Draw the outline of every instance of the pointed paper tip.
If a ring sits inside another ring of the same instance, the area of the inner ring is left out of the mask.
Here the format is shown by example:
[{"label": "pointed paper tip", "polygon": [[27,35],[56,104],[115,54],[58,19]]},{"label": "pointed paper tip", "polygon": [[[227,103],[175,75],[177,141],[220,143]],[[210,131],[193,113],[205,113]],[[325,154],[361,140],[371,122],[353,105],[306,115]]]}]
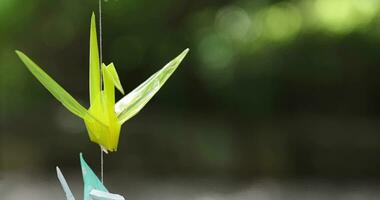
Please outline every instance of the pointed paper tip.
[{"label": "pointed paper tip", "polygon": [[80,153],[80,161],[82,172],[82,174],[84,177],[87,171],[86,168],[88,166],[85,160],[84,159],[83,155],[84,154]]},{"label": "pointed paper tip", "polygon": [[30,60],[28,56],[25,55],[22,51],[16,50],[15,51],[16,54],[19,58],[20,59],[25,63],[25,60]]},{"label": "pointed paper tip", "polygon": [[96,22],[96,16],[94,12],[92,12],[91,21],[91,26],[97,25],[95,24]]},{"label": "pointed paper tip", "polygon": [[23,53],[19,50],[15,50],[15,53],[19,56],[23,55]]},{"label": "pointed paper tip", "polygon": [[85,163],[85,161],[83,157],[83,153],[81,151],[80,155],[80,159],[81,165],[84,161]]},{"label": "pointed paper tip", "polygon": [[62,172],[58,166],[56,166],[56,171],[58,179],[61,181],[61,177],[63,177],[63,173]]},{"label": "pointed paper tip", "polygon": [[186,56],[190,50],[191,49],[187,48],[185,50],[174,59],[173,58],[172,62],[177,63],[179,64],[181,61],[182,63],[182,61]]},{"label": "pointed paper tip", "polygon": [[116,88],[120,91],[120,93],[123,95],[125,95],[125,92],[122,86]]},{"label": "pointed paper tip", "polygon": [[179,58],[180,56],[181,60],[187,55],[190,50],[191,49],[187,48],[178,56]]},{"label": "pointed paper tip", "polygon": [[112,62],[106,67],[110,66],[115,67],[114,63]]}]

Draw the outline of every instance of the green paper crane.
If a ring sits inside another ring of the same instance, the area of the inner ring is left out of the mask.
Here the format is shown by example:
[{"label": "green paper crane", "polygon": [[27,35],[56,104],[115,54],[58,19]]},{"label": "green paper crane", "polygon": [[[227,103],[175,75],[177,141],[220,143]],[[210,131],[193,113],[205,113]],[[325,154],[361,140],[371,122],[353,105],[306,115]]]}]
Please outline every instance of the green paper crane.
[{"label": "green paper crane", "polygon": [[30,58],[20,51],[16,51],[16,53],[29,70],[51,94],[67,108],[71,112],[84,120],[89,136],[90,140],[100,145],[103,150],[112,152],[117,150],[121,126],[125,122],[137,114],[159,90],[177,68],[187,54],[189,49],[184,50],[183,52],[131,92],[116,103],[115,102],[115,87],[124,94],[117,72],[113,63],[106,65],[104,63],[100,64],[95,17],[92,13],[90,33],[89,85],[90,95],[90,106],[88,110],[81,105],[64,89],[56,82],[35,63]]}]

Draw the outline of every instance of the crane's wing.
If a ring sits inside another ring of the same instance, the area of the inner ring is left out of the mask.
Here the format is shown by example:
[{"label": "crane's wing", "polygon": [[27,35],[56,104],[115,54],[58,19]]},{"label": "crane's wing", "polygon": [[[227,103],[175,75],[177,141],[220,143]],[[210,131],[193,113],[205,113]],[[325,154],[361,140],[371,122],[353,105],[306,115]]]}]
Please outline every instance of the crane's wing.
[{"label": "crane's wing", "polygon": [[171,61],[160,70],[154,74],[144,82],[131,92],[116,103],[115,107],[115,111],[118,117],[120,123],[122,124],[129,119],[138,113],[160,89],[177,68],[187,54],[190,49],[185,49],[181,54]]},{"label": "crane's wing", "polygon": [[22,61],[26,66],[30,72],[34,75],[45,88],[60,102],[70,111],[74,114],[83,119],[89,119],[94,120],[105,126],[105,125],[98,120],[93,116],[81,105],[63,88],[46,73],[34,62],[27,56],[22,52],[20,51],[16,51],[17,54]]},{"label": "crane's wing", "polygon": [[66,195],[67,200],[75,200],[75,199],[65,179],[61,171],[58,167],[56,167],[57,175],[58,178],[64,191]]},{"label": "crane's wing", "polygon": [[91,189],[90,195],[93,200],[124,200],[126,199],[122,196],[117,194],[114,194],[98,190],[94,189],[92,191]]}]

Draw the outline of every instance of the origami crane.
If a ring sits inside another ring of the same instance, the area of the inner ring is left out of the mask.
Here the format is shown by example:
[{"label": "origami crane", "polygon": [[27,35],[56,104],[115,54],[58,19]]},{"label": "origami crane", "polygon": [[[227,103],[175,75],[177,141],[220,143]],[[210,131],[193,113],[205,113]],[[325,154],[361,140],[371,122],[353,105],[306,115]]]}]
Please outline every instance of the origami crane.
[{"label": "origami crane", "polygon": [[115,87],[124,94],[117,72],[113,63],[106,65],[103,63],[100,65],[95,16],[93,13],[91,20],[90,37],[89,81],[90,105],[88,110],[81,105],[64,89],[56,82],[35,63],[30,58],[20,51],[16,51],[16,53],[29,70],[52,95],[59,101],[70,111],[84,120],[89,136],[90,140],[100,145],[104,151],[117,151],[121,125],[138,113],[159,90],[177,68],[187,54],[189,49],[184,50],[182,53],[149,78],[135,89],[116,103],[115,102]]},{"label": "origami crane", "polygon": [[[84,185],[84,200],[126,200],[123,196],[116,194],[109,193],[107,189],[105,187],[92,170],[85,161],[82,154],[80,154],[80,161],[82,170]],[[61,171],[58,167],[56,167],[57,175],[63,189],[66,194],[66,196],[67,200],[75,200],[75,199],[63,175]]]}]

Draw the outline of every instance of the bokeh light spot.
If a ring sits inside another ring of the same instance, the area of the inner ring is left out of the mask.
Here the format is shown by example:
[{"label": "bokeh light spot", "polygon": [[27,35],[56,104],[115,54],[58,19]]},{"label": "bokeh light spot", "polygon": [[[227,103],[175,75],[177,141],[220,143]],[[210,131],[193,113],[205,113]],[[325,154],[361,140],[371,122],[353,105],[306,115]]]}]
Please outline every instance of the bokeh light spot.
[{"label": "bokeh light spot", "polygon": [[301,28],[302,22],[302,18],[297,8],[289,4],[279,4],[270,7],[264,14],[264,21],[266,30],[264,35],[269,39],[275,41],[283,41],[291,39],[296,36],[299,32]]},{"label": "bokeh light spot", "polygon": [[211,34],[207,36],[200,42],[199,49],[199,55],[201,60],[204,64],[206,66],[215,70],[222,69],[230,65],[234,59],[233,50],[223,38],[216,34]]},{"label": "bokeh light spot", "polygon": [[380,2],[375,0],[316,0],[314,6],[314,11],[317,19],[321,27],[335,33],[340,34],[346,34],[361,26],[369,23],[376,15],[379,10],[379,6]]},{"label": "bokeh light spot", "polygon": [[241,8],[234,6],[227,6],[229,7],[222,8],[218,13],[216,17],[216,25],[218,29],[226,38],[239,41],[245,41],[247,35],[250,28],[251,22],[250,18],[246,11]]}]

